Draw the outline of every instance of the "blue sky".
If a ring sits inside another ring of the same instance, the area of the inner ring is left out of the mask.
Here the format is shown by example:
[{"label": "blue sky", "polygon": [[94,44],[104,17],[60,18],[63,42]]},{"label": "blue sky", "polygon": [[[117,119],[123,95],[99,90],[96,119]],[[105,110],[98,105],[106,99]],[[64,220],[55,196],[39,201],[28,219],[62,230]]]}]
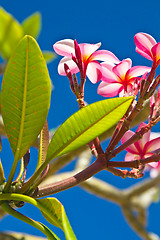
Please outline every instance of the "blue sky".
[{"label": "blue sky", "polygon": [[[53,50],[52,46],[56,41],[67,38],[76,39],[80,43],[84,42],[93,43],[102,42],[101,49],[106,49],[111,51],[121,60],[128,57],[132,59],[134,65],[142,65],[151,66],[151,62],[139,55],[135,52],[134,35],[138,32],[145,32],[150,34],[158,41],[160,41],[160,21],[159,14],[160,4],[159,0],[146,0],[122,1],[116,0],[112,1],[104,0],[95,1],[87,0],[76,1],[70,0],[53,1],[49,0],[30,0],[24,1],[1,0],[1,6],[16,17],[20,23],[28,16],[36,11],[40,11],[42,15],[42,30],[38,42],[42,50]],[[64,205],[70,221],[77,236],[78,240],[111,239],[109,240],[120,239],[132,239],[136,240],[140,239],[130,228],[124,219],[121,211],[118,206],[89,194],[80,188],[77,187],[55,195]],[[73,113],[78,110],[78,107],[75,98],[70,91],[67,78],[58,75],[57,71],[57,67],[60,57],[56,57],[58,58],[48,66],[50,75],[54,85],[54,90],[52,93],[52,100],[48,120],[50,129],[56,127],[60,124]],[[39,231],[11,217],[6,217],[1,223],[0,230],[5,230],[26,232],[33,234],[42,235]],[[97,176],[122,189],[127,188],[138,181],[131,179],[123,180],[114,176],[107,172],[102,172]],[[160,230],[158,222],[158,213],[160,210],[160,204],[154,204],[150,207],[149,224],[148,229],[160,235]],[[90,103],[103,99],[103,97],[97,95],[97,85],[93,85],[87,80],[85,92],[85,100]],[[35,219],[46,223],[38,210],[26,205],[22,211]],[[4,164],[7,172],[8,163],[12,163],[12,156],[10,150]],[[65,239],[59,230],[52,228],[58,235]],[[67,170],[73,168],[74,162],[65,169]],[[123,160],[124,155],[122,155],[119,160]],[[154,131],[159,131],[158,126]]]}]

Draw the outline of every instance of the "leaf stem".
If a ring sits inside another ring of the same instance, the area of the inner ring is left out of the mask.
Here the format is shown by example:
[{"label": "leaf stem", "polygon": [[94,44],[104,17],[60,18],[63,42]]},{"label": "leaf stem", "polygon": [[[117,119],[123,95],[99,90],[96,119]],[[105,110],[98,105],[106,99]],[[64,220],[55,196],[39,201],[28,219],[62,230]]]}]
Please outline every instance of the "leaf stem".
[{"label": "leaf stem", "polygon": [[48,164],[48,162],[44,162],[40,167],[38,170],[37,168],[37,170],[31,177],[22,187],[19,191],[19,193],[23,193],[27,191],[28,189],[29,191],[29,189],[32,185],[33,184],[34,184],[37,179],[41,174],[47,166]]},{"label": "leaf stem", "polygon": [[4,188],[4,193],[8,191],[12,182],[12,181],[14,177],[15,172],[17,167],[17,162],[14,161],[9,175],[8,179]]}]

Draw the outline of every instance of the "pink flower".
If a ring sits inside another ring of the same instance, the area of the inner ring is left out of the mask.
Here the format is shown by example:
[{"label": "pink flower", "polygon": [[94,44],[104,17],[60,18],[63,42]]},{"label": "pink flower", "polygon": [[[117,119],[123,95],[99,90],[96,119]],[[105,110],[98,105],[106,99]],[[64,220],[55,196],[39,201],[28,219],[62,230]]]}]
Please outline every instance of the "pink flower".
[{"label": "pink flower", "polygon": [[143,56],[148,59],[153,61],[155,64],[159,64],[160,62],[160,41],[158,44],[156,41],[151,35],[144,33],[137,33],[134,37],[135,42],[136,46],[136,51]]},{"label": "pink flower", "polygon": [[102,67],[102,81],[99,86],[98,89],[98,94],[99,94],[105,97],[112,97],[120,94],[121,97],[124,93],[132,93],[133,89],[138,82],[140,81],[140,77],[137,77],[144,74],[150,71],[149,67],[142,66],[138,66],[132,67],[132,62],[129,58],[122,61],[118,64],[116,66],[112,64],[113,65],[106,63],[101,63]]},{"label": "pink flower", "polygon": [[[150,137],[151,131],[149,131],[143,135],[143,138],[126,148],[127,153],[128,152],[125,157],[125,161],[129,161],[134,160],[145,158],[150,156],[153,155],[152,151],[154,151],[159,148],[160,138],[160,137],[150,140]],[[124,135],[121,140],[122,144],[125,142],[134,135],[134,132],[129,130]],[[139,126],[136,132],[140,131],[141,128],[146,126],[148,124],[146,124],[142,122]],[[159,166],[159,163],[154,162],[152,163],[147,164],[155,168]]]},{"label": "pink flower", "polygon": [[[70,39],[66,39],[56,42],[53,46],[53,47],[56,53],[62,56],[64,56],[60,62],[58,66],[58,71],[60,75],[66,75],[66,73],[64,69],[64,64],[65,62],[68,66],[72,74],[80,71],[81,73],[83,70],[83,78],[86,78],[86,75],[92,83],[96,83],[100,80],[102,76],[101,71],[101,64],[97,61],[108,61],[116,64],[120,62],[118,58],[112,53],[110,51],[104,50],[99,50],[97,51],[101,45],[101,43],[93,44],[89,44],[85,43],[81,44],[78,44],[76,40],[74,41]],[[80,69],[81,67],[77,67],[82,63],[82,67],[84,69]],[[77,65],[78,62],[78,66]]]}]

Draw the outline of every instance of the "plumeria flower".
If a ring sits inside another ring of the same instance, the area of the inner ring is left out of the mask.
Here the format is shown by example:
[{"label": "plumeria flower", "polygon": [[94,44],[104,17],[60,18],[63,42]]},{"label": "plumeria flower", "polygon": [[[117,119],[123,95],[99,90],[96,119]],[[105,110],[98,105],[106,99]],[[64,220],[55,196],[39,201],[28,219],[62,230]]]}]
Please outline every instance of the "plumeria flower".
[{"label": "plumeria flower", "polygon": [[[143,138],[127,147],[126,150],[128,152],[125,157],[125,161],[128,161],[141,159],[149,157],[153,155],[153,153],[152,152],[156,150],[160,147],[159,145],[160,141],[160,137],[158,137],[154,139],[151,140],[151,131],[149,130],[148,132],[143,135]],[[121,140],[122,144],[125,142],[135,134],[133,131],[129,130],[124,135]],[[148,165],[154,168],[157,168],[159,165],[159,163],[154,162],[152,163],[148,163]],[[136,132],[140,131],[141,128],[146,126],[148,124],[146,124],[142,122],[139,126]]]},{"label": "plumeria flower", "polygon": [[159,65],[160,63],[160,41],[158,44],[156,41],[152,36],[146,33],[137,33],[134,37],[135,42],[136,46],[136,51],[143,56],[148,59],[153,61],[155,65],[156,64]]},{"label": "plumeria flower", "polygon": [[60,62],[58,66],[58,71],[60,75],[66,75],[66,73],[64,67],[64,63],[67,64],[71,72],[71,74],[75,73],[75,74],[80,71],[82,73],[83,71],[83,76],[80,77],[86,78],[86,75],[92,83],[96,83],[100,80],[102,76],[101,71],[101,64],[97,61],[105,61],[117,64],[118,63],[120,62],[118,58],[111,52],[106,50],[96,50],[100,48],[101,44],[101,43],[94,44],[90,44],[86,43],[78,44],[76,40],[74,41],[70,39],[67,39],[56,42],[53,46],[53,47],[56,53],[62,56],[64,56]]},{"label": "plumeria flower", "polygon": [[131,67],[133,62],[129,58],[122,61],[118,64],[116,66],[112,64],[105,63],[105,62],[101,64],[102,66],[102,81],[99,86],[98,89],[98,94],[99,94],[105,97],[112,97],[118,95],[123,96],[125,92],[126,93],[130,94],[133,92],[133,88],[135,88],[135,83],[136,83],[138,88],[138,81],[139,83],[140,79],[142,78],[138,77],[150,71],[150,68],[145,66],[137,66]]}]

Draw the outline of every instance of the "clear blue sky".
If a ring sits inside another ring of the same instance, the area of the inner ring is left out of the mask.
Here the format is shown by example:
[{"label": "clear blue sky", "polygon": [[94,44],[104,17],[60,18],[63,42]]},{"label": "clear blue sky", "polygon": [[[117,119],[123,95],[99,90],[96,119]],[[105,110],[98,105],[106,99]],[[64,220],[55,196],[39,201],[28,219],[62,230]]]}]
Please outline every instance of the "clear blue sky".
[{"label": "clear blue sky", "polygon": [[[42,30],[38,42],[42,50],[52,50],[52,45],[57,41],[66,38],[76,39],[80,43],[84,42],[93,43],[102,42],[101,49],[107,49],[113,52],[121,60],[128,57],[132,59],[134,65],[142,65],[151,66],[151,62],[139,55],[135,51],[134,39],[133,38],[136,33],[141,31],[151,34],[158,41],[160,41],[160,4],[159,0],[136,0],[132,1],[124,0],[121,1],[117,0],[112,1],[104,0],[95,1],[87,0],[76,1],[70,0],[53,1],[49,0],[29,0],[25,1],[15,0],[1,0],[1,6],[14,15],[20,23],[28,16],[36,11],[40,11],[42,15]],[[130,228],[124,219],[118,206],[87,193],[78,187],[71,189],[56,195],[57,198],[63,203],[78,240],[94,240],[98,239],[103,240],[108,239],[112,240],[119,239],[131,239],[136,240],[140,239]],[[52,93],[52,101],[48,119],[50,128],[56,127],[79,108],[78,107],[74,97],[69,90],[69,86],[67,78],[58,75],[57,71],[57,67],[60,57],[56,57],[58,58],[48,66],[51,78],[55,87]],[[0,230],[5,230],[27,232],[27,233],[41,235],[39,231],[11,217],[7,217],[0,223]],[[123,189],[137,182],[136,180],[130,179],[123,180],[106,172],[97,175],[113,185]],[[159,221],[158,220],[160,208],[160,204],[153,204],[150,208],[149,225],[148,229],[160,235]],[[85,100],[90,103],[104,98],[97,95],[97,86],[87,81],[86,86],[86,95]],[[46,223],[41,215],[39,211],[26,205],[22,211],[35,219]],[[6,168],[13,161],[11,153],[4,159],[2,157],[2,162],[5,160],[4,164]],[[64,239],[64,237],[59,230],[52,228],[58,235]],[[74,166],[72,164],[65,169],[70,169]],[[157,127],[154,131],[160,131]],[[120,160],[124,160],[122,154]]]}]

